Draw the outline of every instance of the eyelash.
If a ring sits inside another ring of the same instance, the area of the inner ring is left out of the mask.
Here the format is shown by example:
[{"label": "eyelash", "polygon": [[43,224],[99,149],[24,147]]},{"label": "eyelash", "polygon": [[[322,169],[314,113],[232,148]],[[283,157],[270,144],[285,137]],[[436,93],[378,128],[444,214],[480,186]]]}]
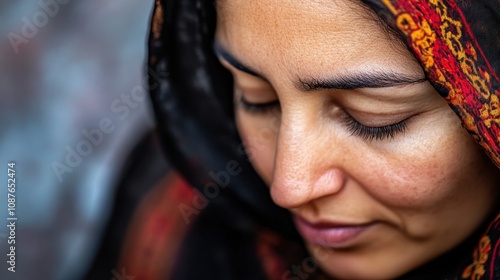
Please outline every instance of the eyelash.
[{"label": "eyelash", "polygon": [[[369,141],[376,140],[381,141],[387,139],[393,139],[398,134],[404,134],[407,129],[407,119],[406,119],[394,124],[378,127],[372,127],[363,125],[353,118],[353,117],[346,113],[343,119],[348,130],[353,136],[357,136]],[[244,110],[253,114],[263,114],[270,113],[274,109],[279,108],[280,104],[278,100],[265,103],[252,103],[247,101],[241,96],[237,101],[238,105]]]},{"label": "eyelash", "polygon": [[237,105],[241,106],[242,109],[250,113],[257,114],[264,114],[269,113],[274,109],[279,109],[280,105],[279,100],[277,100],[265,103],[253,103],[249,102],[242,97],[244,96],[241,96],[237,101]]},{"label": "eyelash", "polygon": [[353,136],[357,136],[369,141],[376,140],[394,139],[396,135],[405,133],[407,129],[407,119],[406,119],[394,124],[378,127],[374,127],[366,126],[361,124],[352,117],[347,114],[344,118],[345,123],[349,131]]}]

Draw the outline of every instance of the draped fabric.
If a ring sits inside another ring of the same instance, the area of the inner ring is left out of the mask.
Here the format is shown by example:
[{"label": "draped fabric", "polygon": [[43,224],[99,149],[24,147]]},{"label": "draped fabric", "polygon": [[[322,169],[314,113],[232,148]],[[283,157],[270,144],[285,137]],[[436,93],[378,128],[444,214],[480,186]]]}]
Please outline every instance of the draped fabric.
[{"label": "draped fabric", "polygon": [[[183,243],[175,260],[176,266],[169,279],[288,279],[284,273],[294,264],[299,264],[308,256],[287,212],[273,204],[266,187],[250,164],[243,148],[234,123],[232,103],[232,80],[230,75],[219,63],[212,49],[216,18],[214,2],[201,0],[157,0],[153,14],[149,45],[148,66],[157,72],[169,74],[164,77],[149,75],[150,93],[158,128],[166,154],[179,173],[196,192],[208,201],[204,207],[196,208],[200,213],[192,216],[193,222],[184,234]],[[463,1],[443,0],[416,1],[404,0],[363,0],[366,4],[376,12],[385,23],[397,31],[420,62],[429,80],[462,120],[464,126],[495,163],[500,167],[500,109],[499,105],[500,85],[500,4],[498,0]],[[499,265],[499,216],[495,216],[468,240],[446,255],[403,277],[405,279],[491,279],[500,278]],[[308,279],[326,279],[317,268]],[[247,245],[234,250],[235,243]],[[296,249],[286,251],[284,247]]]},{"label": "draped fabric", "polygon": [[[219,280],[246,279],[265,279],[275,272],[265,270],[260,260],[275,259],[277,264],[283,262],[267,249],[275,246],[263,246],[275,238],[261,238],[264,231],[279,237],[279,242],[293,249],[299,261],[307,256],[288,212],[275,205],[271,200],[268,189],[251,165],[236,129],[233,116],[232,77],[220,64],[213,51],[213,44],[216,19],[214,1],[191,0],[187,1],[157,0],[153,14],[149,45],[148,67],[158,73],[169,73],[162,77],[149,75],[149,84],[152,103],[157,122],[157,128],[169,161],[196,192],[196,199],[177,209],[187,215],[190,223],[178,256],[165,262],[175,261],[177,264],[169,279],[215,279]],[[175,205],[181,205],[176,201],[170,201]],[[172,215],[180,214],[176,210]]]},{"label": "draped fabric", "polygon": [[[463,125],[483,148],[495,164],[500,168],[500,0],[482,0],[478,1],[462,0],[386,0],[378,1],[364,0],[385,22],[400,33],[426,73],[428,78],[436,89],[446,100],[462,121]],[[500,279],[499,254],[500,216],[497,215],[476,243],[476,248],[470,253],[472,261],[450,279]]]},{"label": "draped fabric", "polygon": [[387,0],[377,1],[365,0],[389,25],[398,30],[405,39],[409,48],[420,62],[430,81],[462,120],[464,126],[469,132],[484,149],[494,162],[500,167],[500,1],[496,0],[482,0],[478,1],[458,0],[431,0],[427,1],[419,0]]}]

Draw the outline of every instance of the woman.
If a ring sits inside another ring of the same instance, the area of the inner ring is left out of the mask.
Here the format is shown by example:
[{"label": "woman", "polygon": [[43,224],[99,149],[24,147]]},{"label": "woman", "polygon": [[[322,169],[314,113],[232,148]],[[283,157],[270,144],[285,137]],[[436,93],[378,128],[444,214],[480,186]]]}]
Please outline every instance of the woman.
[{"label": "woman", "polygon": [[215,4],[208,1],[157,1],[150,43],[150,66],[169,73],[168,78],[158,81],[150,77],[154,108],[167,154],[184,178],[197,189],[193,196],[177,203],[185,224],[179,258],[167,274],[176,279],[305,279],[309,278],[360,279],[500,279],[498,255],[498,203],[500,188],[500,110],[498,106],[500,61],[500,10],[498,1],[481,1],[472,5],[467,1],[451,0],[407,1],[267,1],[219,0]]}]

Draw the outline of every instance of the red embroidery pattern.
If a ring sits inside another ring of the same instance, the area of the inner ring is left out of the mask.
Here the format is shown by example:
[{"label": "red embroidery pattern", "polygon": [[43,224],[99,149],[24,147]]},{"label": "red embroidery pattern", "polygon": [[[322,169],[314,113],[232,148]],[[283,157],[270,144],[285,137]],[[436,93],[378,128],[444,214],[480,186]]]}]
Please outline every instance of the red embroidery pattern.
[{"label": "red embroidery pattern", "polygon": [[480,241],[479,246],[474,250],[473,257],[473,263],[466,267],[462,274],[462,279],[475,279],[473,280],[480,279],[484,276],[485,272],[484,264],[485,264],[489,257],[489,254],[491,250],[491,242],[489,236],[483,236]]},{"label": "red embroidery pattern", "polygon": [[[382,0],[382,2],[393,15],[400,31],[405,35],[412,50],[421,63],[429,78],[436,88],[445,98],[452,108],[462,120],[464,126],[485,150],[498,167],[500,167],[500,107],[499,103],[500,89],[493,86],[499,84],[500,79],[491,66],[478,43],[470,26],[461,9],[454,0]],[[495,275],[495,266],[500,244],[498,240],[500,221],[500,214],[491,224],[474,251],[472,263],[466,267],[458,278],[467,279],[493,279]]]},{"label": "red embroidery pattern", "polygon": [[409,44],[424,68],[431,80],[462,120],[464,127],[474,136],[476,140],[486,151],[496,165],[500,167],[500,89],[492,87],[492,79],[500,83],[500,79],[493,69],[484,55],[462,11],[454,0],[382,0],[383,4],[392,12],[396,19],[397,26],[407,38]]}]

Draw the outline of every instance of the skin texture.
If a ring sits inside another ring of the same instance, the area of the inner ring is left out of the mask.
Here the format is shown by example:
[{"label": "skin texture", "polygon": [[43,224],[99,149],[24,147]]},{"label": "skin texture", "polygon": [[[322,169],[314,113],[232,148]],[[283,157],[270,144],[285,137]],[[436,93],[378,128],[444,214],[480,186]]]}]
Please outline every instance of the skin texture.
[{"label": "skin texture", "polygon": [[[268,185],[274,202],[309,222],[331,222],[353,224],[374,223],[371,227],[345,246],[325,248],[306,241],[308,249],[324,271],[333,277],[348,279],[385,279],[397,277],[418,267],[456,246],[473,233],[490,213],[498,200],[499,172],[462,127],[459,119],[427,81],[370,88],[304,90],[297,86],[301,80],[359,76],[360,73],[390,73],[417,81],[425,78],[423,70],[407,50],[381,27],[367,9],[353,1],[221,0],[217,2],[218,22],[216,37],[218,44],[241,63],[257,72],[259,76],[251,75],[235,68],[221,55],[220,60],[234,75],[236,104],[243,98],[248,102],[259,104],[279,100],[279,105],[268,106],[268,110],[250,110],[241,105],[235,105],[237,126],[256,170]],[[405,121],[404,130],[383,136],[359,135],[350,126],[349,115],[364,126],[381,127]]]}]

